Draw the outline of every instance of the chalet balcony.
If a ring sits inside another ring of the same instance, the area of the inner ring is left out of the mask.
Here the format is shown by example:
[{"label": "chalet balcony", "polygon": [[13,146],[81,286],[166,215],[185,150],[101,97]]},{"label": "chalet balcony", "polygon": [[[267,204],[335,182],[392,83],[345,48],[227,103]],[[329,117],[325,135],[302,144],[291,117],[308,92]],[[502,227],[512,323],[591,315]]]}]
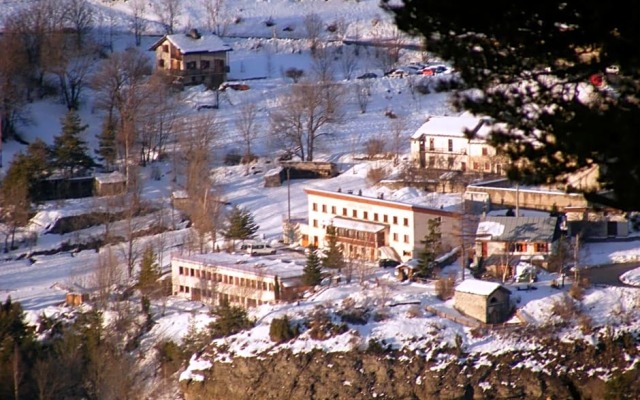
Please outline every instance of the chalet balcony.
[{"label": "chalet balcony", "polygon": [[385,233],[387,226],[383,224],[337,217],[333,217],[333,223],[336,233],[337,241],[341,243],[354,246],[358,246],[370,248],[376,248],[385,246]]},{"label": "chalet balcony", "polygon": [[461,155],[465,155],[467,154],[467,150],[466,148],[460,149],[451,149],[443,147],[425,147],[423,151],[427,154],[440,154]]}]

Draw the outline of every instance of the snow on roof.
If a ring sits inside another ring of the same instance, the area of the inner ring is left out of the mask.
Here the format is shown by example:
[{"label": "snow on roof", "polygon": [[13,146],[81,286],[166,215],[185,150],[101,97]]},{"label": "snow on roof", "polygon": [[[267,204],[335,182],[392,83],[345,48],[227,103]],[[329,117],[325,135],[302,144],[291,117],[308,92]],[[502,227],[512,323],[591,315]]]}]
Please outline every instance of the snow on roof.
[{"label": "snow on roof", "polygon": [[209,34],[207,35],[202,35],[197,39],[187,34],[174,34],[170,35],[167,35],[154,44],[150,49],[154,50],[166,39],[170,41],[175,46],[184,54],[193,53],[199,53],[222,52],[231,51],[232,49],[229,45],[225,44],[218,36]]},{"label": "snow on roof", "polygon": [[101,173],[95,174],[94,178],[97,182],[101,184],[118,183],[126,182],[126,179],[125,175],[117,171],[109,173]]},{"label": "snow on roof", "polygon": [[481,235],[481,228],[490,230],[483,235],[491,234],[491,240],[505,241],[508,240],[531,241],[545,241],[550,242],[554,240],[558,221],[558,217],[525,217],[487,216],[480,222],[476,234]]},{"label": "snow on roof", "polygon": [[456,286],[455,290],[459,292],[488,296],[498,289],[502,288],[508,291],[509,290],[505,288],[499,283],[486,281],[474,279],[467,279]]},{"label": "snow on roof", "polygon": [[486,235],[495,236],[500,236],[503,234],[505,227],[504,225],[498,222],[494,221],[481,221],[478,226],[477,233],[478,236],[482,235],[482,236]]},{"label": "snow on roof", "polygon": [[277,276],[282,279],[288,279],[302,277],[304,266],[293,262],[286,262],[280,259],[263,257],[254,257],[249,255],[245,255],[221,253],[208,253],[210,254],[181,255],[173,256],[173,260],[180,260],[208,265],[223,270],[239,271],[257,274],[266,277],[273,277]]},{"label": "snow on roof", "polygon": [[172,197],[175,199],[188,199],[189,197],[187,192],[185,191],[187,190],[177,190],[172,192]]},{"label": "snow on roof", "polygon": [[432,116],[412,135],[412,139],[419,139],[422,135],[437,136],[447,136],[465,138],[465,131],[470,131],[482,135],[486,136],[490,129],[482,118],[466,116]]},{"label": "snow on roof", "polygon": [[381,224],[374,223],[355,220],[339,217],[334,217],[332,220],[334,227],[338,228],[342,228],[351,229],[359,231],[376,233],[385,229],[385,225]]}]

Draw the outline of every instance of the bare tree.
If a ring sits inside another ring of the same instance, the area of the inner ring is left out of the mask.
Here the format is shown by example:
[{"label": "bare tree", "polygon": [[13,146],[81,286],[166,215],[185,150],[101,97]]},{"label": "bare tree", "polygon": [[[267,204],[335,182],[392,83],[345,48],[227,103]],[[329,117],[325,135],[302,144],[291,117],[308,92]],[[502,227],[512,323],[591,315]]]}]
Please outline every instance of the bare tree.
[{"label": "bare tree", "polygon": [[299,83],[292,86],[290,92],[284,96],[280,97],[278,107],[270,116],[271,130],[274,137],[293,153],[299,156],[302,160],[313,161],[314,157],[314,151],[318,143],[318,139],[330,134],[324,130],[328,125],[341,122],[343,117],[342,108],[343,97],[342,92],[336,85],[324,84]]},{"label": "bare tree", "polygon": [[92,6],[88,0],[64,0],[64,21],[72,27],[76,40],[76,44],[77,48],[82,48],[84,43],[84,39],[90,32],[93,27],[94,19],[93,9]]},{"label": "bare tree", "polygon": [[317,56],[316,55],[316,51],[320,42],[323,29],[323,22],[318,14],[313,13],[306,16],[305,17],[303,22],[305,29],[307,37],[310,43],[310,50],[313,57]]},{"label": "bare tree", "polygon": [[259,129],[256,122],[257,110],[255,103],[246,103],[240,107],[240,112],[238,117],[235,122],[235,124],[245,145],[245,153],[244,157],[247,162],[251,161],[252,155],[251,148],[252,142],[256,139]]},{"label": "bare tree", "polygon": [[207,27],[210,31],[215,32],[218,36],[224,35],[226,25],[224,20],[223,11],[224,0],[200,0],[202,6],[204,7],[207,21]]},{"label": "bare tree", "polygon": [[196,246],[201,253],[205,251],[205,243],[209,238],[214,244],[217,238],[216,233],[221,223],[222,209],[223,205],[219,191],[215,187],[210,171],[211,165],[211,147],[217,137],[219,129],[216,120],[208,115],[202,115],[195,119],[180,139],[180,147],[183,158],[183,162],[186,166],[186,190],[190,199],[189,215],[194,227]]},{"label": "bare tree", "polygon": [[146,11],[147,4],[147,0],[130,0],[131,14],[131,28],[134,34],[136,46],[140,46],[141,42],[142,34],[146,28],[147,22],[144,16]]},{"label": "bare tree", "polygon": [[154,10],[156,14],[160,19],[160,21],[164,26],[167,34],[173,34],[177,20],[182,11],[182,0],[159,0],[156,4],[155,2]]},{"label": "bare tree", "polygon": [[315,49],[315,55],[313,59],[312,65],[312,69],[317,78],[318,81],[323,82],[330,82],[334,80],[334,64],[333,55],[331,50],[328,46],[319,44]]},{"label": "bare tree", "polygon": [[89,279],[89,284],[93,287],[97,294],[96,299],[97,299],[96,304],[104,308],[114,287],[123,283],[123,275],[120,267],[118,258],[112,250],[111,246],[107,246],[99,256],[97,264],[93,273]]},{"label": "bare tree", "polygon": [[148,89],[147,78],[151,71],[149,58],[137,49],[130,49],[122,53],[114,53],[109,58],[99,65],[98,69],[92,78],[92,87],[101,94],[96,97],[96,107],[107,111],[107,120],[112,121],[118,121],[117,134],[117,140],[122,158],[125,164],[125,174],[129,182],[130,175],[130,167],[134,161],[132,157],[132,148],[136,140],[136,124],[139,118],[139,111],[142,104],[155,94]]},{"label": "bare tree", "polygon": [[137,138],[136,143],[136,147],[140,155],[138,163],[143,166],[160,156],[165,151],[165,147],[170,139],[175,128],[178,108],[176,96],[172,92],[169,76],[157,72],[149,80],[146,85],[142,88],[145,93],[143,96],[146,100],[140,104],[140,110],[136,118]]},{"label": "bare tree", "polygon": [[355,50],[352,46],[344,46],[343,44],[342,48],[342,53],[339,59],[339,64],[345,79],[351,80],[358,66],[358,62],[359,58]]},{"label": "bare tree", "polygon": [[365,79],[356,83],[356,85],[354,86],[356,98],[361,113],[366,113],[369,104],[371,100],[371,88],[372,84],[369,80]]},{"label": "bare tree", "polygon": [[390,130],[392,138],[391,145],[394,156],[394,165],[398,165],[399,161],[400,151],[402,146],[405,142],[406,121],[402,118],[394,118],[389,120],[390,122]]}]

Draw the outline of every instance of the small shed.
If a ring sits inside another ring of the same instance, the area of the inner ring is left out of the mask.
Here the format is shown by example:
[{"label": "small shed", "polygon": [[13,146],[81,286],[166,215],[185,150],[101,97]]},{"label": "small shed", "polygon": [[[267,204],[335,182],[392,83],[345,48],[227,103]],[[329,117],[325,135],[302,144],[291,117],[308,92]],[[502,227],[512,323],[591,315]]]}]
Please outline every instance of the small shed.
[{"label": "small shed", "polygon": [[76,292],[68,292],[66,295],[65,300],[65,304],[68,306],[74,307],[79,306],[89,300],[88,294],[84,293]]},{"label": "small shed", "polygon": [[125,175],[119,172],[115,171],[114,172],[108,173],[96,174],[94,177],[94,193],[98,196],[111,196],[124,193],[126,190],[126,185],[127,181]]},{"label": "small shed", "polygon": [[482,322],[492,324],[501,323],[507,320],[511,314],[512,308],[510,297],[511,292],[499,283],[472,279],[467,279],[456,286],[454,296],[454,308],[466,315],[476,319]]}]

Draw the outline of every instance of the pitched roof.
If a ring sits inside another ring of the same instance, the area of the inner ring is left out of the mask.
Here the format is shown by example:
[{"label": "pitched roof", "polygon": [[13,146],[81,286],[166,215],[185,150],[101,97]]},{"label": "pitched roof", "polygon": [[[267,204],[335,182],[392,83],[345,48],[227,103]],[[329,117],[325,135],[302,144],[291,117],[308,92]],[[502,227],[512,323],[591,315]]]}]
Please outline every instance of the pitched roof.
[{"label": "pitched roof", "polygon": [[472,132],[481,138],[485,138],[490,129],[485,119],[465,115],[461,116],[430,116],[425,123],[412,135],[412,139],[419,139],[422,135],[437,136],[443,136],[465,138],[465,132],[468,131]]},{"label": "pitched roof", "polygon": [[222,52],[231,51],[232,49],[229,45],[225,44],[217,35],[210,34],[206,35],[202,35],[196,38],[188,34],[173,34],[164,36],[150,47],[150,50],[154,50],[162,44],[165,39],[170,41],[173,45],[179,49],[182,54],[195,53],[201,53]]},{"label": "pitched roof", "polygon": [[558,222],[558,217],[518,217],[496,216],[487,216],[479,223],[476,234],[480,239],[487,238],[494,241],[508,241],[512,240],[525,241],[544,241],[549,242],[553,241],[556,233]]},{"label": "pitched roof", "polygon": [[511,292],[499,283],[480,280],[474,279],[467,279],[462,282],[456,286],[455,291],[460,292],[480,295],[485,296],[489,296],[494,292],[499,289],[503,289],[510,293]]}]

